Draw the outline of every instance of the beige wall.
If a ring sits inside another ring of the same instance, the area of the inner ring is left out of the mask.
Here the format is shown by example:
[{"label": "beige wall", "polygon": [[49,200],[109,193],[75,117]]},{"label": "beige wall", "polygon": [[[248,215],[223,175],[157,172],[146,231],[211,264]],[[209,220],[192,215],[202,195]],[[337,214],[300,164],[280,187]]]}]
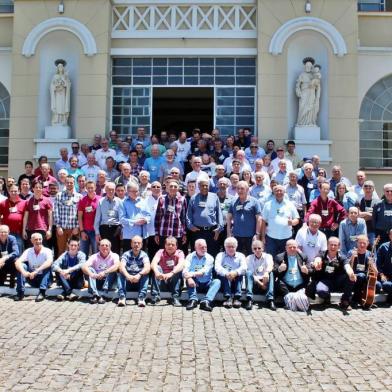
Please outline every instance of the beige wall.
[{"label": "beige wall", "polygon": [[392,13],[388,12],[389,13],[360,13],[358,17],[359,35],[359,45],[367,47],[392,47]]},{"label": "beige wall", "polygon": [[332,24],[342,34],[347,46],[348,54],[343,57],[336,57],[330,49],[329,60],[329,139],[333,140],[331,151],[331,156],[334,162],[344,165],[345,172],[349,177],[353,177],[359,163],[357,81],[358,76],[357,55],[358,18],[356,10],[357,0],[331,0],[327,2],[319,0],[312,1],[312,11],[310,15],[304,13],[304,0],[258,0],[258,22],[259,26],[258,37],[258,123],[259,133],[262,141],[271,138],[281,142],[287,139],[288,134],[287,103],[287,44],[281,55],[272,56],[268,51],[271,38],[280,26],[291,19],[306,16],[321,18]]},{"label": "beige wall", "polygon": [[9,172],[13,175],[22,172],[24,159],[31,159],[35,154],[35,146],[33,139],[37,137],[39,131],[37,127],[37,104],[39,97],[39,54],[42,46],[38,45],[35,55],[30,58],[24,57],[21,53],[24,41],[31,30],[38,24],[47,19],[60,16],[73,18],[83,23],[90,30],[96,41],[98,54],[88,58],[83,52],[80,44],[79,63],[78,107],[76,121],[77,129],[72,131],[81,142],[90,141],[94,133],[106,131],[109,123],[108,112],[108,99],[110,92],[109,76],[110,72],[110,30],[111,6],[109,0],[68,0],[65,4],[65,13],[61,15],[57,12],[58,0],[16,0],[15,4],[12,59],[13,63],[10,134]]}]

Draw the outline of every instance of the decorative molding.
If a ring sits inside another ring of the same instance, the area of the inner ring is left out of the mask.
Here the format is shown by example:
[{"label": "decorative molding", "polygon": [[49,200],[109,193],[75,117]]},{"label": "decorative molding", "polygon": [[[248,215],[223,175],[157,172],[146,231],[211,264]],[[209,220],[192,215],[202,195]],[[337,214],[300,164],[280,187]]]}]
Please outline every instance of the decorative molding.
[{"label": "decorative molding", "polygon": [[386,54],[390,55],[392,51],[392,47],[369,47],[359,46],[358,48],[358,52],[361,54],[373,54],[371,55],[378,54]]},{"label": "decorative molding", "polygon": [[112,38],[257,38],[256,6],[252,2],[248,4],[201,4],[178,4],[130,5],[115,5],[112,9]]},{"label": "decorative molding", "polygon": [[34,55],[37,46],[40,40],[47,34],[53,31],[61,30],[73,33],[82,43],[84,54],[88,56],[94,56],[97,52],[97,48],[94,36],[86,26],[80,22],[74,19],[66,17],[57,17],[48,19],[40,23],[31,30],[24,42],[22,52],[25,57],[30,57]]},{"label": "decorative molding", "polygon": [[[212,0],[159,0],[159,5],[163,4],[178,5],[176,4],[185,5],[194,5],[196,2],[198,5],[202,4],[206,4],[211,5]],[[143,0],[112,0],[112,3],[116,5],[127,5],[134,4],[142,6]],[[224,4],[226,5],[231,4],[244,4],[244,0],[213,0],[213,4]],[[148,6],[150,2],[150,4],[157,4],[157,0],[144,0],[143,6]],[[246,0],[246,4],[256,4],[256,0]]]},{"label": "decorative molding", "polygon": [[241,56],[257,56],[257,48],[111,48],[111,56],[163,56],[167,57],[176,56],[234,56],[236,57]]},{"label": "decorative molding", "polygon": [[0,47],[0,53],[12,53],[12,47]]},{"label": "decorative molding", "polygon": [[344,39],[339,31],[330,23],[322,19],[313,17],[301,17],[289,20],[285,23],[274,33],[269,46],[269,53],[276,56],[277,55],[282,54],[284,46],[288,38],[297,32],[305,30],[312,30],[320,33],[330,42],[334,54],[340,57],[342,57],[347,54],[347,47]]}]

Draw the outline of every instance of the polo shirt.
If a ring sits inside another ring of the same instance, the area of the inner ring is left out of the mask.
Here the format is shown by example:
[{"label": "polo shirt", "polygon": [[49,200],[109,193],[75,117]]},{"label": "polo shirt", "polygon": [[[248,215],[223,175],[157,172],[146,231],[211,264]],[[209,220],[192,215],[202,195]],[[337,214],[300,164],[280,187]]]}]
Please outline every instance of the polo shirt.
[{"label": "polo shirt", "polygon": [[10,230],[10,233],[13,233],[21,235],[22,234],[23,220],[24,212],[27,205],[27,201],[23,200],[18,197],[16,203],[11,202],[11,200],[7,199],[1,202],[0,203],[0,216],[2,216],[2,223],[8,226]]},{"label": "polo shirt", "polygon": [[145,265],[145,264],[149,263],[149,259],[147,254],[143,251],[140,251],[138,255],[136,256],[134,255],[133,250],[129,250],[123,254],[121,258],[121,262],[124,264],[125,268],[130,275],[136,275],[142,271]]},{"label": "polo shirt", "polygon": [[103,257],[99,251],[98,253],[94,254],[89,258],[88,262],[92,261],[91,265],[97,273],[98,273],[102,272],[111,267],[117,262],[119,261],[119,257],[117,253],[110,252],[107,257]]},{"label": "polo shirt", "polygon": [[260,205],[257,199],[251,196],[249,196],[243,203],[238,197],[232,202],[229,208],[229,213],[232,214],[233,222],[233,235],[240,237],[251,237],[255,235],[256,231],[256,226],[257,216],[261,215],[261,210]]},{"label": "polo shirt", "polygon": [[40,230],[43,231],[49,231],[48,222],[48,211],[53,209],[52,203],[49,198],[42,196],[38,200],[33,196],[28,200],[26,210],[29,214],[29,216],[26,229],[30,231]]},{"label": "polo shirt", "polygon": [[83,214],[82,218],[84,231],[85,230],[90,231],[94,231],[94,222],[96,211],[99,201],[101,197],[97,195],[96,194],[92,200],[88,195],[85,195],[80,201],[78,205],[78,212],[82,212]]}]

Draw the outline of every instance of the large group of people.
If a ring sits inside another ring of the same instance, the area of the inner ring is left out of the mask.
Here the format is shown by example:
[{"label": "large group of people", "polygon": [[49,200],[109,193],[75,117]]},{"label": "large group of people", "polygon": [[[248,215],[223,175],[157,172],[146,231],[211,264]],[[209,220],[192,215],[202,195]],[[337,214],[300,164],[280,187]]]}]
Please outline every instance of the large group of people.
[{"label": "large group of people", "polygon": [[190,310],[200,305],[201,309],[211,311],[217,292],[222,291],[225,307],[252,309],[254,293],[264,294],[267,308],[276,311],[275,298],[282,297],[287,308],[294,310],[309,310],[309,300],[317,295],[328,305],[332,292],[342,292],[340,307],[346,311],[363,304],[362,299],[368,287],[368,271],[378,268],[375,290],[388,294],[387,301],[392,304],[392,184],[385,184],[381,199],[364,171],[358,171],[354,183],[344,176],[340,166],[333,166],[329,177],[318,156],[298,157],[294,140],[276,148],[273,140],[268,140],[264,149],[248,129],[240,129],[236,136],[221,137],[218,128],[207,134],[195,129],[189,139],[185,132],[147,136],[142,126],[135,137],[120,138],[114,130],[106,138],[96,134],[91,145],[72,142],[70,153],[67,148],[60,148],[59,157],[52,168],[44,155],[35,170],[31,161],[26,161],[24,173],[17,178],[0,178],[0,285],[4,285],[8,275],[10,287],[16,286],[16,300],[23,300],[26,282],[40,290],[35,300],[42,301],[54,279],[63,289],[57,300],[77,300],[77,290],[88,286],[91,303],[105,303],[108,291],[117,287],[118,306],[125,306],[128,291],[137,292],[137,305],[144,308],[149,289],[150,304],[160,302],[161,291],[170,292],[173,306],[181,306],[181,293],[185,286],[189,296],[186,308]]}]

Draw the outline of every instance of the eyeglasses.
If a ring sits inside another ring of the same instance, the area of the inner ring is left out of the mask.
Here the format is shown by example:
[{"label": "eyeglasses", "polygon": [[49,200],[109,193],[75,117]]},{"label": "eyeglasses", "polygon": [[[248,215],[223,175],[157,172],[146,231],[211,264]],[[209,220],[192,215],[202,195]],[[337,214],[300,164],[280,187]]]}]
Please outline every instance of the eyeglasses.
[{"label": "eyeglasses", "polygon": [[259,247],[255,247],[255,248],[252,249],[254,250],[260,250],[263,248]]},{"label": "eyeglasses", "polygon": [[392,190],[385,190],[386,193],[392,193]]},{"label": "eyeglasses", "polygon": [[162,187],[160,186],[153,186],[150,188],[155,188],[160,189]]},{"label": "eyeglasses", "polygon": [[258,146],[250,146],[250,148],[258,148]]}]

